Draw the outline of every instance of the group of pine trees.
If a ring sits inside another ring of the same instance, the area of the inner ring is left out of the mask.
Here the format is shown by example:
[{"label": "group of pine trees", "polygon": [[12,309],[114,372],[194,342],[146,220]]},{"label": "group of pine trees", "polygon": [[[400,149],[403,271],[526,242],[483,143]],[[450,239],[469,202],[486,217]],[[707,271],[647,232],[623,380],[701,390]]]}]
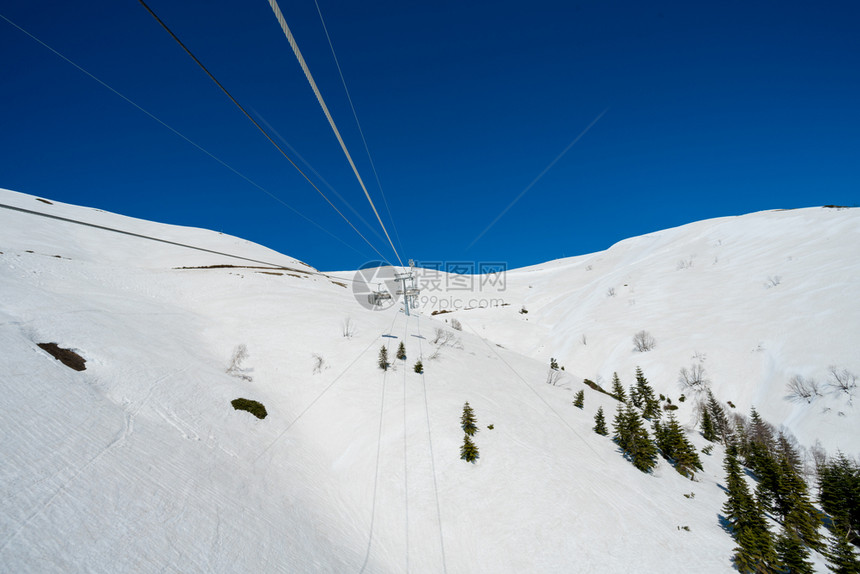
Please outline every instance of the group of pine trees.
[{"label": "group of pine trees", "polygon": [[[726,446],[725,463],[727,500],[723,507],[725,525],[737,544],[732,558],[739,572],[772,572],[805,574],[813,572],[813,566],[809,559],[810,549],[821,551],[827,559],[830,569],[839,574],[860,574],[860,561],[851,547],[852,540],[856,543],[858,512],[860,501],[860,468],[842,455],[835,460],[819,465],[820,503],[831,519],[823,521],[820,512],[813,507],[808,487],[803,475],[802,463],[796,449],[783,433],[777,433],[753,408],[748,421],[736,415],[733,426],[722,406],[708,390],[707,398],[701,406],[700,424],[703,437],[712,442],[720,442]],[[827,546],[818,531],[823,522],[829,522],[831,533]],[[742,464],[746,466],[756,482],[754,493],[749,490]],[[767,515],[781,524],[779,532],[775,537],[768,526]],[[851,522],[852,508],[855,522]]]},{"label": "group of pine trees", "polygon": [[464,440],[460,450],[460,459],[473,463],[479,458],[479,451],[477,447],[471,439],[478,431],[476,420],[472,407],[466,402],[463,408],[463,412],[461,418],[461,427],[464,432]]},{"label": "group of pine trees", "polygon": [[[613,373],[612,390],[610,394],[619,402],[613,425],[613,439],[624,455],[637,468],[647,473],[656,465],[658,453],[673,465],[680,474],[692,479],[696,469],[702,470],[702,466],[695,448],[688,439],[685,432],[674,416],[670,414],[667,423],[661,423],[662,412],[659,401],[641,369],[637,367],[635,376],[636,381],[628,393],[624,388],[617,373]],[[601,406],[595,413],[593,430],[598,434],[605,436],[609,435],[603,410]],[[574,401],[574,405],[582,408],[584,393],[580,391]],[[651,437],[646,426],[649,421],[652,426],[655,438]]]},{"label": "group of pine trees", "polygon": [[[388,353],[387,348],[384,344],[380,349],[377,363],[380,369],[387,371],[391,366],[388,360]],[[407,358],[405,346],[403,342],[400,342],[396,354],[396,358],[404,362]],[[422,375],[424,371],[423,362],[419,359],[415,364],[413,368],[414,372]]]}]

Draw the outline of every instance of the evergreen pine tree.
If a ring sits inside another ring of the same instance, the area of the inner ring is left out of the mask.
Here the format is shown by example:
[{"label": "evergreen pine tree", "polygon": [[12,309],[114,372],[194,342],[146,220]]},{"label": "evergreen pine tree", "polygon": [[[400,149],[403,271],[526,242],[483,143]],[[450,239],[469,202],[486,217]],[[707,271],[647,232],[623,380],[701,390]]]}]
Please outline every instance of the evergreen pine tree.
[{"label": "evergreen pine tree", "polygon": [[746,483],[734,449],[730,449],[725,460],[727,492],[728,499],[723,506],[726,520],[731,528],[732,535],[738,545],[733,558],[736,567],[743,573],[753,573],[771,571],[777,562],[777,557],[774,550],[772,536],[767,526],[763,510],[750,493]]},{"label": "evergreen pine tree", "polygon": [[461,418],[461,426],[466,435],[473,436],[478,430],[476,423],[476,418],[472,409],[468,402],[466,402],[463,408],[463,412]]},{"label": "evergreen pine tree", "polygon": [[630,434],[627,413],[632,407],[629,402],[623,404],[619,402],[613,422],[613,439],[618,445],[622,452],[627,452],[630,441]]},{"label": "evergreen pine tree", "polygon": [[414,372],[419,374],[423,374],[424,370],[423,368],[423,364],[421,360],[419,360],[415,363],[414,368]]},{"label": "evergreen pine tree", "polygon": [[460,459],[473,463],[479,458],[479,452],[477,447],[471,440],[469,434],[464,434],[464,441],[460,451]]},{"label": "evergreen pine tree", "polygon": [[636,383],[631,392],[631,398],[633,398],[635,405],[643,409],[643,417],[650,420],[658,417],[661,413],[658,401],[652,388],[645,377],[640,367],[636,366]]},{"label": "evergreen pine tree", "polygon": [[808,561],[809,556],[809,552],[799,537],[792,532],[789,528],[784,527],[776,541],[776,550],[777,556],[780,566],[780,572],[784,574],[814,574],[814,568],[812,563]]},{"label": "evergreen pine tree", "polygon": [[817,550],[822,549],[822,542],[818,530],[820,523],[817,512],[812,505],[809,496],[808,487],[802,475],[800,459],[789,442],[784,435],[780,434],[776,444],[777,451],[778,477],[775,489],[772,494],[773,498],[772,511],[781,518],[784,525],[792,534],[798,537],[807,545]]},{"label": "evergreen pine tree", "polygon": [[407,357],[404,343],[401,341],[398,348],[396,355],[396,358],[400,360],[405,360]]},{"label": "evergreen pine tree", "polygon": [[724,410],[712,393],[708,388],[707,394],[708,398],[707,405],[714,428],[720,440],[724,445],[728,446],[731,441],[732,435],[732,430]]},{"label": "evergreen pine tree", "polygon": [[701,414],[701,428],[702,436],[707,440],[714,443],[718,438],[717,434],[712,421],[709,409],[704,405],[702,405]]},{"label": "evergreen pine tree", "polygon": [[829,545],[827,550],[824,554],[828,564],[828,568],[837,574],[860,574],[860,561],[849,540],[848,534],[837,525],[834,525],[834,529],[829,539]]},{"label": "evergreen pine tree", "polygon": [[573,402],[573,405],[578,408],[582,409],[584,405],[584,390],[579,390],[581,391],[578,391]]},{"label": "evergreen pine tree", "polygon": [[594,419],[595,421],[595,425],[593,429],[597,434],[605,436],[608,434],[602,406],[599,407]]},{"label": "evergreen pine tree", "polygon": [[654,422],[655,439],[656,444],[665,458],[671,462],[679,473],[689,478],[693,479],[695,469],[702,470],[702,465],[695,447],[690,442],[674,415],[670,413],[667,423],[663,425],[658,420]]},{"label": "evergreen pine tree", "polygon": [[829,514],[840,530],[849,533],[849,541],[856,541],[857,534],[860,530],[860,467],[840,452],[835,459],[824,464],[819,469],[819,485],[820,493],[819,497],[823,510]]},{"label": "evergreen pine tree", "polygon": [[386,372],[389,366],[387,348],[383,345],[380,349],[378,360],[378,367]]},{"label": "evergreen pine tree", "polygon": [[628,403],[623,411],[620,405],[614,421],[615,440],[626,457],[632,462],[635,467],[644,472],[649,472],[656,464],[657,449],[643,425],[641,416],[632,404]]},{"label": "evergreen pine tree", "polygon": [[626,402],[627,398],[625,390],[619,379],[617,372],[613,372],[612,391],[611,393],[614,398],[621,402]]}]

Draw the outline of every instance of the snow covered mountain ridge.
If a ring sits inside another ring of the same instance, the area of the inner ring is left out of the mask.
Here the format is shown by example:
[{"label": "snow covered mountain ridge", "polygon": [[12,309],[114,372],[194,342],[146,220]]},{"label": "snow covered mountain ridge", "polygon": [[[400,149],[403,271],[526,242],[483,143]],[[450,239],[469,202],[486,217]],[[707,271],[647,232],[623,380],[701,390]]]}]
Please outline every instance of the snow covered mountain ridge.
[{"label": "snow covered mountain ridge", "polygon": [[[0,222],[0,345],[2,356],[0,570],[14,572],[662,572],[667,571],[730,572],[733,542],[718,520],[725,500],[721,445],[702,457],[703,470],[689,481],[662,459],[648,475],[633,468],[609,438],[592,432],[598,407],[611,419],[618,401],[581,384],[586,377],[608,389],[614,371],[628,387],[639,365],[657,392],[671,398],[682,424],[695,422],[695,400],[680,401],[679,371],[701,365],[715,395],[746,415],[753,405],[764,419],[793,433],[805,447],[818,440],[830,452],[860,453],[860,423],[853,394],[835,389],[829,367],[859,374],[860,299],[860,211],[822,208],[767,212],[701,222],[624,241],[603,252],[506,272],[504,282],[464,284],[422,269],[423,281],[440,287],[422,292],[420,313],[407,318],[398,307],[372,312],[358,304],[348,283],[354,274],[323,275],[292,257],[216,232],[156,224],[0,189]],[[467,400],[477,416],[478,464],[460,461],[460,413]],[[86,371],[70,370],[38,346],[54,342],[86,359]],[[269,413],[263,420],[230,405],[237,397],[261,402]],[[791,380],[816,381],[820,393],[798,398],[788,391]],[[643,330],[655,339],[653,350],[635,351],[632,337]],[[566,367],[555,384],[546,384],[550,357]],[[394,369],[380,370],[377,354],[385,346]],[[709,443],[693,431],[688,436],[699,449]],[[583,409],[570,403],[584,389]],[[815,570],[824,571],[823,558],[814,554]],[[407,358],[394,358],[401,342]]]}]

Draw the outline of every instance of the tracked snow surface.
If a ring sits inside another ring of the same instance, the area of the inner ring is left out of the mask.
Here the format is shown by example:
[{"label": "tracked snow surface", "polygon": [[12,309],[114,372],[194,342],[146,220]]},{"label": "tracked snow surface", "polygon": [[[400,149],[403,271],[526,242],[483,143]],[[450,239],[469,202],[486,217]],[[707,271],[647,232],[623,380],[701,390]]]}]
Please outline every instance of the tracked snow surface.
[{"label": "tracked snow surface", "polygon": [[[745,415],[753,405],[766,420],[793,433],[801,444],[858,456],[860,427],[856,398],[828,387],[829,366],[860,373],[860,210],[820,208],[765,212],[700,222],[624,241],[602,252],[481,278],[421,270],[420,311],[407,318],[399,305],[373,312],[357,304],[348,272],[325,276],[287,255],[217,232],[157,224],[0,189],[0,499],[0,571],[17,573],[122,572],[451,572],[731,572],[733,540],[721,527],[723,449],[717,445],[692,482],[661,460],[650,475],[634,469],[610,439],[592,432],[594,413],[602,405],[610,425],[617,401],[582,384],[586,377],[608,388],[614,370],[628,387],[639,365],[656,391],[671,398],[697,447],[708,445],[695,430],[695,396],[680,403],[679,369],[701,364],[716,396]],[[478,463],[462,462],[460,416],[467,400],[478,418]],[[54,343],[86,359],[86,371],[70,370],[37,344]],[[822,394],[803,401],[785,390],[793,375],[817,380]],[[237,397],[261,402],[269,414],[263,420],[230,405]],[[652,351],[635,352],[632,335],[645,329],[657,342]],[[550,356],[566,368],[555,385],[546,384]],[[394,367],[384,372],[376,363],[383,344]],[[572,407],[573,393],[585,389],[584,409]],[[405,344],[407,360],[394,358],[400,342]],[[825,571],[823,558],[813,554],[817,570]],[[423,376],[412,369],[423,358]]]}]

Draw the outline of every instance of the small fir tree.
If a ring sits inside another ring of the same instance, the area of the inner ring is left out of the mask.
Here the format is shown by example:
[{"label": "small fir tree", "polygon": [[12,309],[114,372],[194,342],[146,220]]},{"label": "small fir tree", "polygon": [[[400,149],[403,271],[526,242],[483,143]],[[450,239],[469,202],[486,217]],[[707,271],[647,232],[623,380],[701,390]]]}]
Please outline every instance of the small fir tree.
[{"label": "small fir tree", "polygon": [[627,398],[625,390],[619,379],[617,372],[613,373],[612,389],[611,393],[613,397],[622,402],[626,402]]},{"label": "small fir tree", "polygon": [[584,390],[579,390],[581,391],[578,391],[573,402],[573,405],[578,408],[582,409],[584,405]]},{"label": "small fir tree", "polygon": [[604,436],[608,434],[603,410],[601,405],[598,409],[594,419],[595,421],[595,425],[592,429],[598,434]]},{"label": "small fir tree", "polygon": [[387,371],[388,367],[390,366],[388,362],[388,354],[386,346],[383,345],[380,349],[378,357],[378,365],[381,370]]},{"label": "small fir tree", "polygon": [[397,353],[396,354],[396,358],[400,360],[404,360],[407,358],[406,353],[405,344],[401,341],[398,347]]},{"label": "small fir tree", "polygon": [[725,461],[727,492],[728,499],[724,504],[723,509],[733,537],[738,545],[734,550],[733,560],[739,571],[745,573],[770,572],[777,563],[777,557],[773,547],[772,536],[768,528],[763,509],[752,496],[743,475],[735,450],[731,448],[727,454]]},{"label": "small fir tree", "polygon": [[786,574],[814,574],[814,565],[808,560],[809,552],[800,538],[784,525],[776,542],[776,551],[778,560],[781,567],[780,572]]},{"label": "small fir tree", "polygon": [[419,374],[423,374],[424,370],[422,361],[420,360],[419,360],[415,363],[414,368],[414,372]]},{"label": "small fir tree", "polygon": [[702,436],[707,440],[714,443],[718,438],[718,436],[711,417],[710,412],[706,405],[702,405],[701,412],[701,418],[700,423]]},{"label": "small fir tree", "polygon": [[827,549],[824,553],[828,564],[828,568],[837,574],[860,574],[860,561],[849,540],[848,534],[837,525],[834,525],[832,533],[828,540],[829,544]]},{"label": "small fir tree", "polygon": [[777,516],[781,517],[784,525],[791,533],[802,540],[806,545],[817,550],[822,550],[822,541],[818,531],[820,523],[818,513],[812,505],[808,491],[808,487],[802,475],[802,464],[799,457],[791,444],[781,432],[776,443],[776,450],[778,469],[778,478],[772,494],[773,503],[771,509]]},{"label": "small fir tree", "polygon": [[463,412],[461,418],[461,427],[467,436],[473,436],[478,430],[476,422],[476,418],[472,409],[468,402],[466,402],[463,408]]},{"label": "small fir tree", "polygon": [[818,470],[819,478],[820,502],[823,510],[828,513],[841,531],[848,533],[849,541],[855,541],[857,534],[860,530],[860,467],[840,452],[836,458],[821,465]]},{"label": "small fir tree", "polygon": [[634,400],[634,404],[643,409],[643,417],[650,420],[659,417],[661,413],[659,403],[652,388],[645,377],[640,367],[636,367],[636,383],[631,392],[631,396]]},{"label": "small fir tree", "polygon": [[615,440],[622,451],[635,467],[644,472],[649,472],[656,464],[657,449],[643,425],[642,418],[632,404],[628,403],[623,411],[620,405],[614,421]]},{"label": "small fir tree", "polygon": [[467,462],[474,463],[479,457],[479,452],[477,446],[472,441],[469,434],[464,434],[464,441],[460,451],[460,458]]},{"label": "small fir tree", "polygon": [[679,473],[693,480],[695,469],[702,470],[702,465],[695,447],[689,441],[673,413],[669,414],[669,419],[665,425],[656,420],[654,426],[656,443],[665,458],[671,462]]},{"label": "small fir tree", "polygon": [[732,432],[730,424],[724,410],[720,404],[716,399],[710,389],[707,390],[707,405],[714,428],[721,442],[727,447],[732,440]]}]

